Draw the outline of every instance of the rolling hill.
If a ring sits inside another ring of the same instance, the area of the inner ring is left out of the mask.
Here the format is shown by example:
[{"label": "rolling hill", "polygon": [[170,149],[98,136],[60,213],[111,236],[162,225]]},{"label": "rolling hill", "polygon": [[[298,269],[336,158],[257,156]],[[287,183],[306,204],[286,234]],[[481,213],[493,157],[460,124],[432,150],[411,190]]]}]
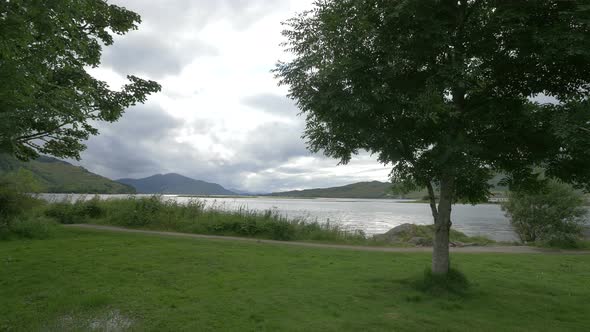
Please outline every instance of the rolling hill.
[{"label": "rolling hill", "polygon": [[272,193],[268,196],[299,197],[314,197],[337,198],[393,198],[394,196],[390,191],[393,184],[376,181],[370,182],[361,182],[339,187],[323,188],[301,190]]},{"label": "rolling hill", "polygon": [[75,166],[67,162],[52,157],[42,156],[34,160],[23,162],[16,159],[10,156],[4,154],[0,156],[0,174],[15,172],[22,168],[30,171],[42,187],[42,191],[52,193],[76,193],[99,194],[132,194],[136,192],[132,187],[116,182],[91,172],[82,167]]},{"label": "rolling hill", "polygon": [[218,184],[197,180],[180,175],[180,174],[171,173],[169,174],[159,174],[141,179],[120,179],[116,181],[133,187],[141,194],[169,194],[192,195],[236,195],[236,193],[228,190]]},{"label": "rolling hill", "polygon": [[[296,197],[321,198],[392,198],[420,200],[427,199],[428,194],[426,189],[418,189],[410,192],[404,193],[399,192],[392,189],[393,184],[376,181],[370,182],[361,182],[339,187],[321,188],[279,192],[268,194],[268,196]],[[493,196],[498,197],[504,197],[508,187],[499,184],[504,176],[499,174],[492,178],[489,182],[492,187],[491,190]]]}]

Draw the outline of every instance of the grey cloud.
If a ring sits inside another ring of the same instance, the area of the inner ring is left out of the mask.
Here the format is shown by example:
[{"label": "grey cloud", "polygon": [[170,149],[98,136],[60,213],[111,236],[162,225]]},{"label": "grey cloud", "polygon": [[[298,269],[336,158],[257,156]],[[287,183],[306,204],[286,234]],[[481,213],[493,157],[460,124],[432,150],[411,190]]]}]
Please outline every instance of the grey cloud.
[{"label": "grey cloud", "polygon": [[166,141],[173,137],[174,131],[178,130],[183,122],[174,118],[158,107],[150,105],[141,105],[127,110],[125,114],[117,123],[100,123],[98,127],[100,134],[89,139],[87,143],[87,149],[82,155],[82,164],[88,168],[111,178],[125,177],[129,175],[156,173],[160,172],[161,166],[154,157],[152,147],[157,147],[159,142]]},{"label": "grey cloud", "polygon": [[225,19],[238,28],[244,28],[273,11],[281,8],[284,4],[274,0],[179,0],[149,1],[149,6],[146,6],[146,0],[115,0],[116,3],[140,14],[144,23],[151,26],[156,27],[160,31],[167,32],[181,28],[203,29],[209,22]]},{"label": "grey cloud", "polygon": [[161,78],[167,75],[176,75],[197,57],[202,56],[213,56],[217,54],[215,47],[198,40],[185,39],[186,35],[196,36],[206,26],[212,21],[227,20],[237,28],[242,29],[282,6],[282,2],[278,2],[271,0],[169,0],[163,1],[127,0],[114,0],[116,4],[127,8],[140,14],[142,21],[139,27],[139,32],[132,32],[122,38],[118,38],[114,44],[104,49],[103,64],[124,75],[129,73],[146,74],[155,79]]},{"label": "grey cloud", "polygon": [[254,109],[262,110],[266,112],[276,114],[293,115],[298,113],[298,110],[294,102],[286,97],[274,94],[260,94],[258,95],[250,96],[242,100],[243,104]]},{"label": "grey cloud", "polygon": [[101,134],[114,135],[122,135],[134,137],[137,139],[160,139],[164,136],[168,135],[171,130],[178,129],[183,124],[182,120],[174,118],[159,107],[151,105],[140,105],[135,107],[128,109],[119,121],[111,124],[102,124],[100,130]]},{"label": "grey cloud", "polygon": [[[228,188],[237,188],[260,192],[285,190],[295,188],[326,187],[351,183],[371,176],[360,174],[334,177],[330,172],[321,170],[337,165],[337,161],[318,155],[310,155],[300,137],[304,122],[274,122],[262,124],[250,132],[247,140],[240,141],[216,136],[219,129],[211,120],[196,121],[187,123],[173,117],[159,107],[150,104],[131,108],[120,121],[112,124],[100,124],[100,135],[91,138],[87,143],[88,148],[82,155],[82,165],[92,171],[114,179],[126,177],[144,177],[159,173],[174,172],[198,179],[219,183]],[[235,149],[236,157],[227,159],[196,149],[190,144],[177,142],[175,138],[180,130],[214,138],[215,143]],[[301,157],[312,157],[313,162],[304,166],[291,165],[291,161]],[[249,174],[258,174],[256,182],[247,180]],[[365,157],[351,163],[368,163]]]},{"label": "grey cloud", "polygon": [[[339,185],[359,180],[349,176],[336,176],[323,169],[335,166],[337,161],[318,155],[311,155],[300,137],[304,127],[304,120],[295,116],[298,112],[294,103],[284,96],[266,93],[251,96],[239,101],[243,106],[266,113],[265,119],[275,119],[270,123],[263,123],[250,131],[244,140],[232,134],[231,127],[225,127],[224,120],[215,117],[207,118],[209,110],[199,110],[199,120],[187,122],[175,118],[158,106],[148,104],[130,109],[119,122],[99,125],[100,135],[92,138],[87,142],[88,148],[82,155],[82,165],[92,171],[111,178],[150,176],[157,173],[176,172],[198,179],[219,183],[228,188],[236,188],[254,191],[271,191],[295,188]],[[230,23],[237,30],[244,28],[287,3],[270,0],[166,0],[156,1],[134,0],[111,0],[141,14],[143,21],[139,30],[117,39],[115,44],[104,49],[104,65],[122,74],[133,73],[155,79],[179,73],[199,56],[214,56],[218,51],[196,39],[188,40],[186,36],[197,36],[212,22]],[[175,88],[164,86],[164,94],[171,100],[190,98],[199,92],[198,90],[168,91]],[[182,143],[176,139],[187,136],[207,141],[207,145],[201,146],[198,141]],[[312,159],[311,165],[298,166],[297,159],[304,156]],[[247,179],[257,173],[254,180]]]},{"label": "grey cloud", "polygon": [[123,75],[131,73],[136,74],[146,74],[153,78],[161,78],[167,75],[175,75],[181,72],[184,66],[190,63],[195,57],[209,55],[215,55],[217,52],[214,47],[199,41],[185,42],[178,46],[170,43],[163,39],[145,34],[133,34],[125,38],[118,40],[112,45],[104,49],[102,61],[104,65]]},{"label": "grey cloud", "polygon": [[279,122],[271,122],[260,126],[251,132],[247,141],[242,143],[241,150],[254,160],[268,162],[274,162],[278,161],[283,162],[293,157],[308,155],[309,153],[306,148],[303,140],[301,139],[302,129],[298,124],[291,124]]},{"label": "grey cloud", "polygon": [[[303,176],[300,174],[279,174],[266,172],[265,174],[263,171],[260,181],[249,186],[249,189],[253,191],[276,192],[298,189],[326,188],[328,187],[341,186],[361,181],[358,177],[346,176],[339,176],[335,179],[333,175],[317,173],[310,175]],[[373,179],[368,178],[367,181],[372,181]]]},{"label": "grey cloud", "polygon": [[115,178],[125,177],[129,175],[140,174],[159,173],[160,169],[158,163],[147,155],[139,153],[135,146],[135,142],[131,140],[125,141],[113,136],[104,135],[98,139],[92,139],[87,143],[88,149],[83,154],[83,163],[88,168],[100,174]]},{"label": "grey cloud", "polygon": [[[119,122],[100,126],[101,134],[90,139],[87,143],[88,148],[82,155],[82,165],[91,170],[111,178],[132,177],[141,177],[164,172],[176,172],[199,179],[216,182],[228,187],[243,187],[243,174],[248,173],[258,173],[270,168],[276,168],[293,158],[310,155],[300,137],[302,124],[277,122],[264,124],[252,130],[246,141],[233,141],[216,136],[216,128],[209,122],[182,123],[157,107],[143,106],[128,111]],[[200,152],[188,143],[180,143],[175,140],[176,134],[181,130],[206,135],[235,150],[237,156],[228,160],[210,153]]]},{"label": "grey cloud", "polygon": [[[149,105],[136,107],[128,111],[118,123],[100,125],[101,135],[92,138],[87,142],[88,148],[83,154],[82,165],[90,170],[111,178],[134,177],[144,177],[158,173],[175,172],[198,179],[219,183],[229,188],[238,188],[261,192],[285,190],[295,188],[325,187],[346,184],[357,181],[362,174],[335,177],[330,172],[321,170],[337,165],[337,161],[318,155],[312,155],[306,150],[304,142],[300,138],[303,122],[286,123],[282,122],[274,122],[263,124],[251,131],[246,141],[233,141],[219,137],[216,143],[235,149],[236,156],[228,160],[207,152],[198,151],[190,144],[180,143],[175,140],[176,134],[181,130],[211,137],[215,137],[217,129],[211,121],[197,121],[190,123],[185,123],[173,117],[158,107]],[[313,162],[304,166],[290,166],[290,162],[300,157],[313,157]],[[256,181],[247,181],[248,174],[259,174]],[[351,162],[363,164],[369,161],[362,159]]]},{"label": "grey cloud", "polygon": [[547,96],[543,94],[539,94],[535,96],[531,98],[530,97],[531,101],[536,102],[542,104],[559,104],[559,99],[558,101],[555,97],[549,96]]},{"label": "grey cloud", "polygon": [[[260,172],[258,177],[258,181],[249,184],[249,188],[254,191],[258,191],[262,190],[276,192],[297,189],[322,188],[340,186],[362,181],[372,181],[374,180],[387,181],[387,177],[375,178],[371,171],[380,171],[384,170],[389,171],[387,166],[344,175],[334,176],[333,171],[338,161],[319,155],[314,155],[312,165],[303,167],[293,166],[279,166],[278,168],[270,169]],[[336,166],[339,167],[351,167],[369,165],[367,164],[375,165],[375,161],[365,160],[354,160],[347,166]]]}]

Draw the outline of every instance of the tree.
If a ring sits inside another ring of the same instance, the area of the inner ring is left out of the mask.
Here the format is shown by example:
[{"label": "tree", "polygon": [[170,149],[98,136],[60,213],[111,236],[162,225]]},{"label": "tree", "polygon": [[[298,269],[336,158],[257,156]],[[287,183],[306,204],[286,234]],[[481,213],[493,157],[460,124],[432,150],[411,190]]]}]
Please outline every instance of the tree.
[{"label": "tree", "polygon": [[129,82],[118,91],[110,90],[105,82],[95,79],[86,71],[86,67],[98,67],[103,46],[113,44],[113,34],[123,34],[136,28],[140,21],[140,15],[121,7],[110,5],[104,0],[11,0],[0,2],[0,102],[0,152],[6,152],[25,160],[41,153],[79,159],[79,153],[86,147],[80,142],[99,132],[93,125],[97,121],[117,121],[127,107],[146,101],[146,96],[160,90],[160,86],[155,82],[128,75]]},{"label": "tree", "polygon": [[511,223],[522,242],[542,242],[547,244],[574,247],[580,236],[587,212],[585,206],[586,200],[580,192],[576,191],[569,185],[556,181],[545,181],[540,190],[535,192],[529,192],[522,190],[510,192],[508,201],[502,204],[502,208],[510,219]]},{"label": "tree", "polygon": [[[548,175],[580,186],[590,183],[590,114],[589,110],[590,66],[590,6],[586,1],[537,0],[533,1],[467,0],[410,1],[398,0],[323,0],[314,2],[314,7],[285,22],[285,49],[294,55],[290,61],[278,63],[274,71],[281,84],[289,86],[289,96],[295,100],[306,120],[304,136],[310,149],[338,159],[345,165],[360,149],[376,154],[382,163],[393,165],[392,176],[394,182],[428,189],[435,230],[432,269],[436,274],[447,274],[450,264],[448,246],[452,204],[460,199],[473,203],[487,199],[490,193],[488,181],[495,172],[504,172],[511,187],[523,186],[535,177],[532,167],[543,167]],[[544,96],[556,99],[554,104],[537,102],[534,97]],[[441,191],[437,206],[435,187]]]}]

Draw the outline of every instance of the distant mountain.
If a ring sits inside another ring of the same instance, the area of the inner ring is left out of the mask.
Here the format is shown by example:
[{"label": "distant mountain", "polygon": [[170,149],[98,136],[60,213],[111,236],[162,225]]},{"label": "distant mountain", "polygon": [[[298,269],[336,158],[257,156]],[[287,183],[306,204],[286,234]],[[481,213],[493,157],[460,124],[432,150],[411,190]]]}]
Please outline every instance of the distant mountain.
[{"label": "distant mountain", "polygon": [[58,193],[76,193],[99,194],[132,194],[136,191],[131,187],[90,172],[83,167],[75,166],[69,163],[52,157],[42,156],[34,160],[23,162],[5,154],[0,154],[0,174],[16,172],[21,168],[28,170],[33,173],[34,178],[40,183],[43,192]]},{"label": "distant mountain", "polygon": [[221,185],[197,180],[173,173],[168,174],[159,174],[141,179],[119,179],[117,182],[134,187],[138,193],[145,194],[170,194],[193,195],[236,195],[236,193],[223,188]]},{"label": "distant mountain", "polygon": [[377,181],[373,181],[371,182],[361,182],[339,187],[323,188],[311,189],[292,191],[280,192],[269,194],[269,196],[300,197],[314,197],[337,198],[391,198],[395,197],[391,193],[392,183],[385,183]]},{"label": "distant mountain", "polygon": [[229,188],[227,189],[239,195],[248,196],[258,196],[265,195],[268,193],[257,192],[253,192],[237,189],[233,188]]}]

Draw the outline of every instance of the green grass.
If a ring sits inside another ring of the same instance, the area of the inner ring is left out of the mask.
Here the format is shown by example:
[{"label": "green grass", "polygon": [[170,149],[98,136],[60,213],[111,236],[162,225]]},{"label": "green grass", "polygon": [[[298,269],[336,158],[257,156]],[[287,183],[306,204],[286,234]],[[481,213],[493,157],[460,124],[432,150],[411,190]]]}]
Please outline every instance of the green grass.
[{"label": "green grass", "polygon": [[453,254],[453,264],[461,270],[469,280],[469,288],[460,294],[435,295],[420,290],[417,285],[430,261],[430,254],[402,254],[293,247],[280,245],[171,238],[133,234],[122,234],[68,229],[59,231],[56,238],[45,240],[0,241],[0,330],[14,331],[81,330],[115,325],[143,331],[412,331],[436,330],[447,331],[584,331],[590,324],[590,256],[470,254]]}]

